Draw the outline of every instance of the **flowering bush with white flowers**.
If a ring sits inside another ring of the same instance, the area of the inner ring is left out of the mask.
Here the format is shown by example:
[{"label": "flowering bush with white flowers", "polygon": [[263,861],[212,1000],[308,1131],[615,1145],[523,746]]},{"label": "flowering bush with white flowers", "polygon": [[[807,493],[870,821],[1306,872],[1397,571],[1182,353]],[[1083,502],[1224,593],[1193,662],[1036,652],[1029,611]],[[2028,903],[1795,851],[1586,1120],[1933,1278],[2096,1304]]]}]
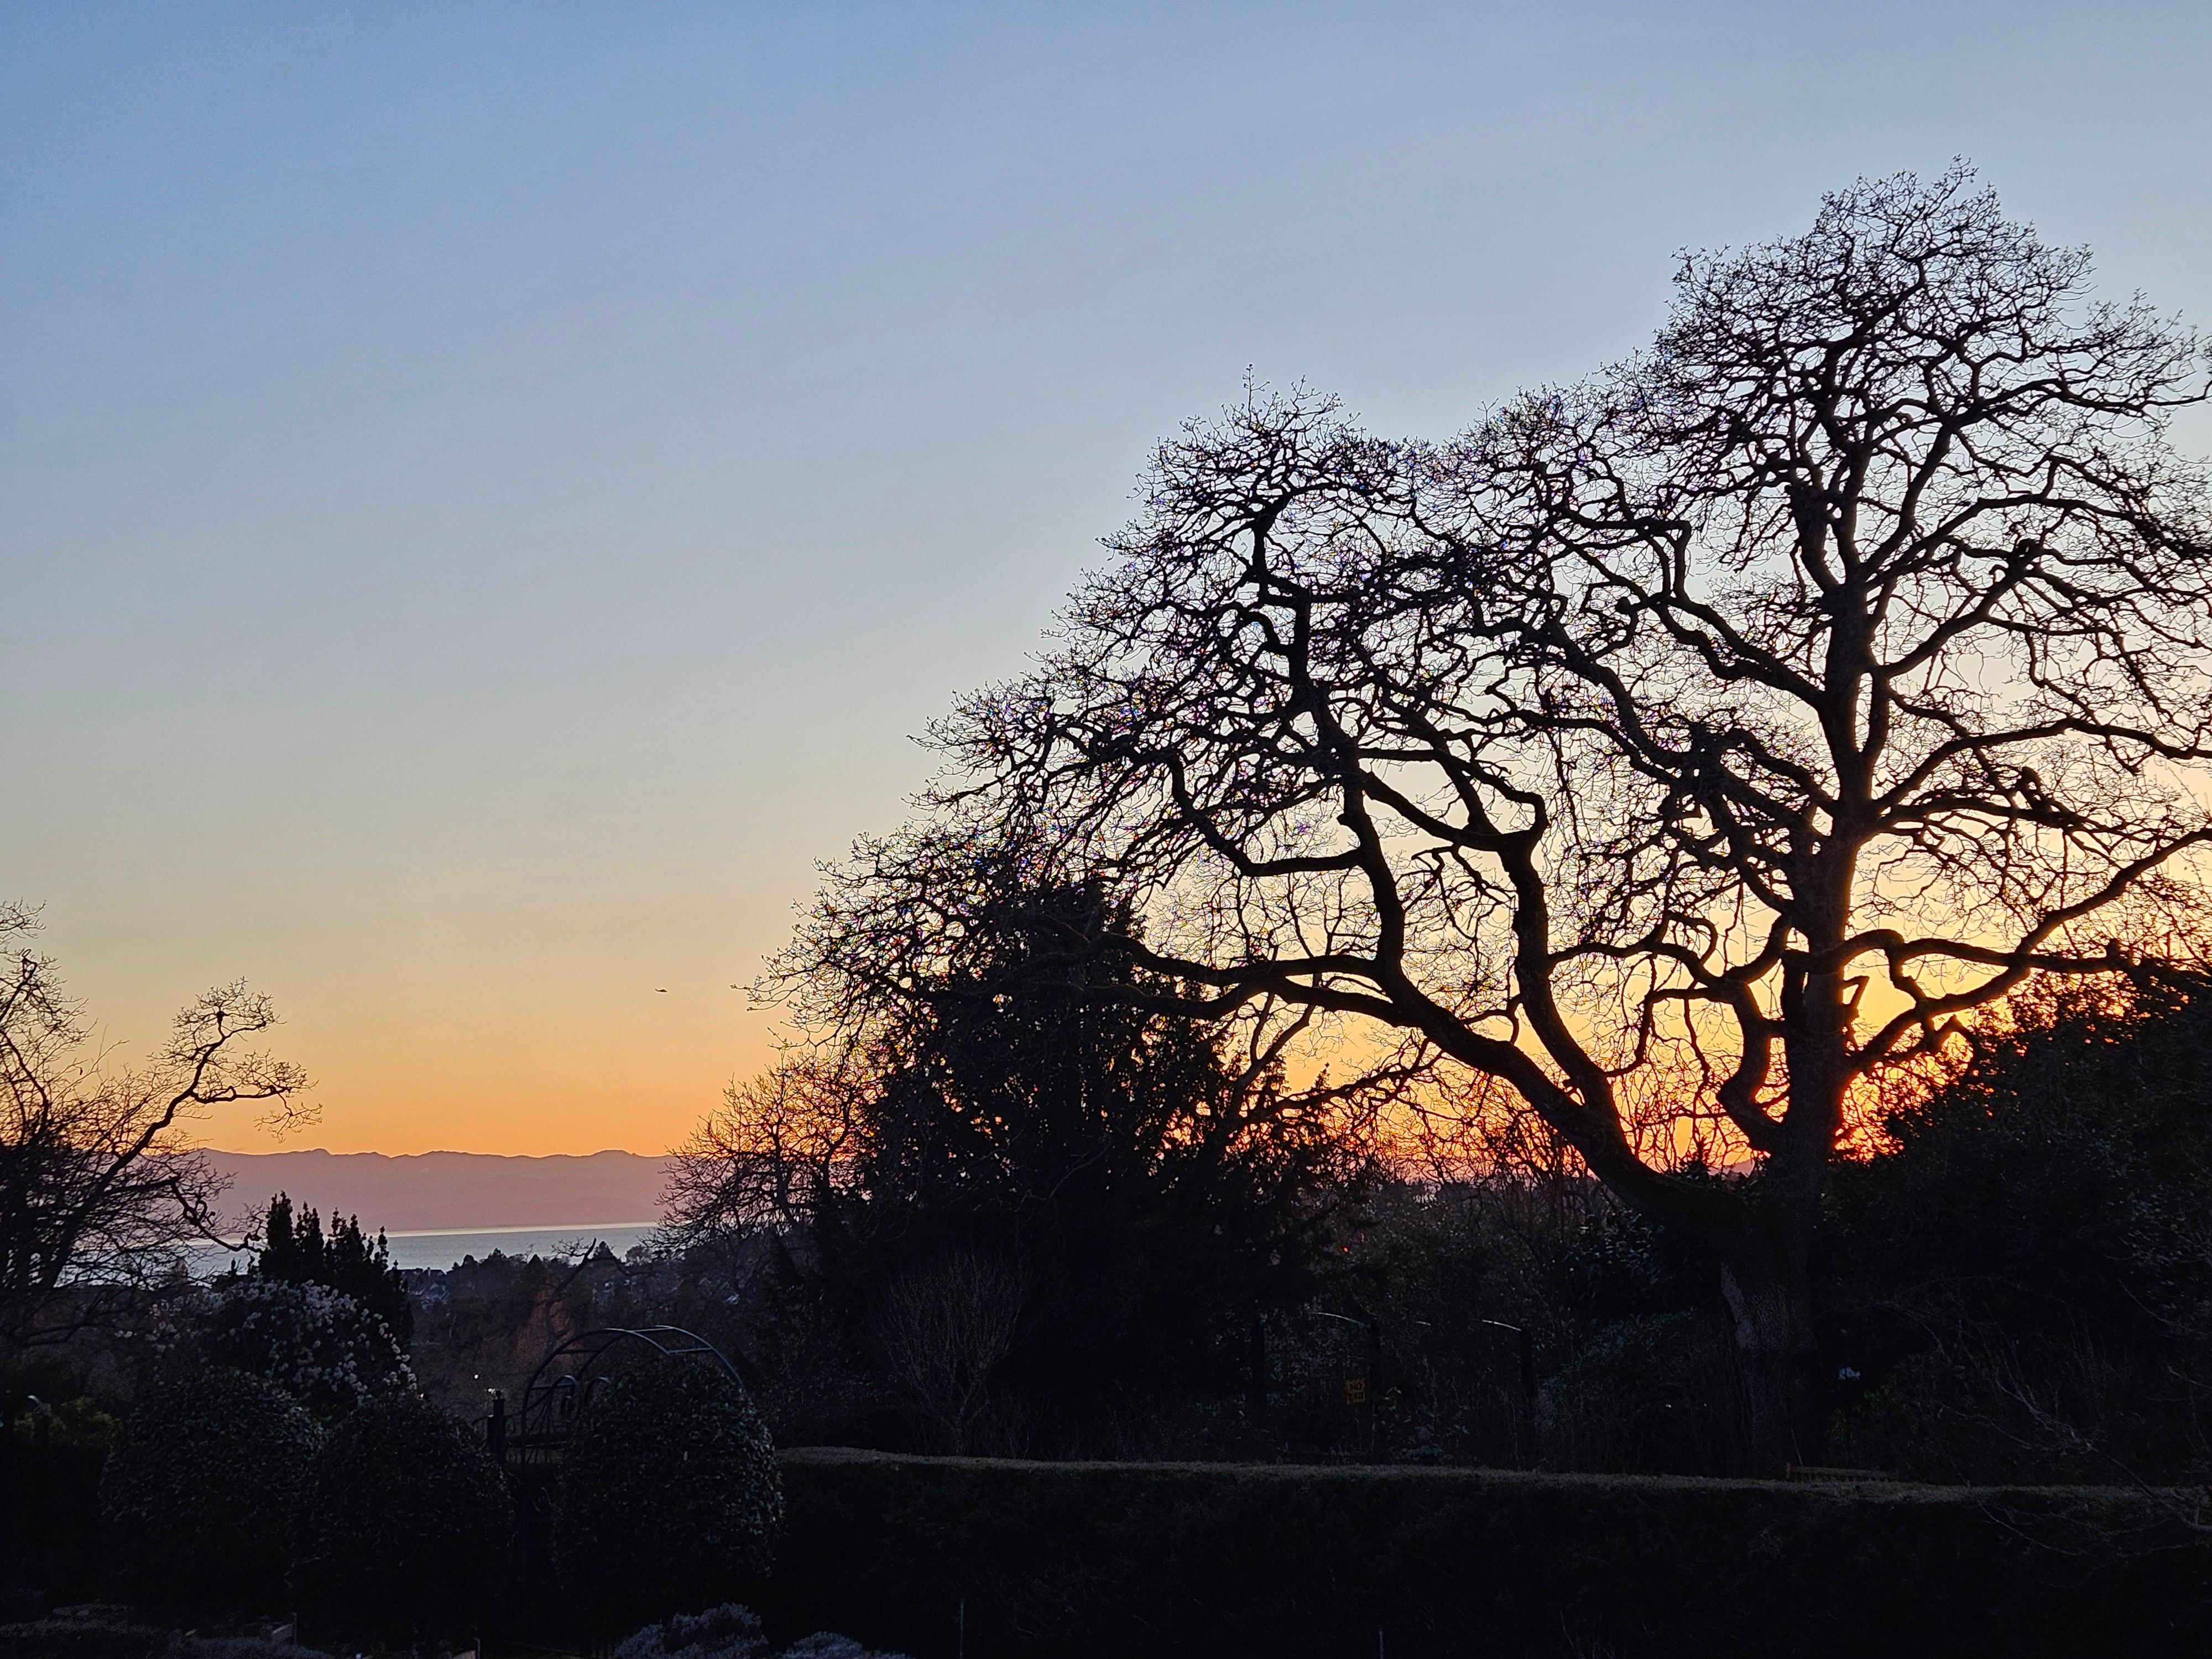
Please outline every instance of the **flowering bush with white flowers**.
[{"label": "flowering bush with white flowers", "polygon": [[173,1365],[234,1367],[273,1383],[325,1422],[336,1421],[372,1399],[417,1391],[407,1359],[384,1320],[349,1296],[325,1286],[246,1277],[226,1280],[171,1308],[161,1342]]},{"label": "flowering bush with white flowers", "polygon": [[[726,1603],[692,1615],[678,1614],[635,1632],[614,1648],[611,1659],[779,1659],[779,1652],[765,1635],[759,1618],[741,1604]],[[816,1632],[780,1650],[780,1659],[903,1659],[903,1656],[874,1652],[851,1638],[831,1632]]]}]

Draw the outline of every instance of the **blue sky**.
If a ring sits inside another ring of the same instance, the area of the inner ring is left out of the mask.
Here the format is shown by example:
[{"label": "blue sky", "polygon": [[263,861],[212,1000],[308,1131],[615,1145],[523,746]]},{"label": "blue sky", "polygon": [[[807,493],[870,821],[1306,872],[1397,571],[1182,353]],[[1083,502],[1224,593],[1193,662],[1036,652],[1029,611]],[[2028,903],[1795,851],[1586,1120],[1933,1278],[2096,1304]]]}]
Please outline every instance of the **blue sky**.
[{"label": "blue sky", "polygon": [[[894,820],[928,762],[907,739],[962,690],[1018,667],[1162,434],[1237,396],[1243,374],[1334,389],[1378,429],[1442,435],[1522,385],[1575,378],[1649,336],[1678,249],[1789,234],[1851,177],[1973,158],[2013,212],[2096,252],[2106,289],[2212,316],[2212,6],[9,6],[0,26],[0,894],[45,903],[49,945],[113,1037],[143,1044],[198,986],[245,974],[287,1010],[286,1046],[322,1083],[321,1145],[384,1150],[659,1151],[768,1052],[775,1025],[738,994],[811,890],[813,862]],[[243,1122],[215,1121],[220,1143],[264,1146]]]}]

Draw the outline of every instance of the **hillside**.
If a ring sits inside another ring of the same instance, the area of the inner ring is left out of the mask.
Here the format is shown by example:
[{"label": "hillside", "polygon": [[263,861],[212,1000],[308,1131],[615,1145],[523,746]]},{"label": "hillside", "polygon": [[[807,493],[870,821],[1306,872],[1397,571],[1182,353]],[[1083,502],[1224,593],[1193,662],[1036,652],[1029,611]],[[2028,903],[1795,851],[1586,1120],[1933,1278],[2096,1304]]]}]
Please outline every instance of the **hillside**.
[{"label": "hillside", "polygon": [[392,1231],[456,1231],[510,1227],[608,1224],[655,1220],[670,1160],[613,1150],[582,1156],[523,1157],[441,1152],[414,1155],[337,1154],[319,1149],[266,1154],[210,1152],[209,1160],[232,1181],[228,1208],[240,1216],[258,1213],[271,1194],[288,1192],[297,1206],[313,1206],[325,1214],[358,1215],[365,1227]]}]

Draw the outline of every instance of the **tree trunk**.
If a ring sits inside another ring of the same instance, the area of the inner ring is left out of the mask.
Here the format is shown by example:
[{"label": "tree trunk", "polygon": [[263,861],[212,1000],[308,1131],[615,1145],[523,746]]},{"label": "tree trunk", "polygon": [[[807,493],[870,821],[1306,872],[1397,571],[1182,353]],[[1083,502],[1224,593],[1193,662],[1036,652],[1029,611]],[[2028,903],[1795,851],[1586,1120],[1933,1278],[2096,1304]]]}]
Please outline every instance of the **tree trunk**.
[{"label": "tree trunk", "polygon": [[1779,1479],[1788,1465],[1820,1462],[1826,1431],[1824,1391],[1820,1388],[1808,1285],[1802,1259],[1777,1262],[1761,1252],[1723,1266],[1723,1291],[1734,1316],[1738,1354],[1747,1404],[1753,1474]]}]

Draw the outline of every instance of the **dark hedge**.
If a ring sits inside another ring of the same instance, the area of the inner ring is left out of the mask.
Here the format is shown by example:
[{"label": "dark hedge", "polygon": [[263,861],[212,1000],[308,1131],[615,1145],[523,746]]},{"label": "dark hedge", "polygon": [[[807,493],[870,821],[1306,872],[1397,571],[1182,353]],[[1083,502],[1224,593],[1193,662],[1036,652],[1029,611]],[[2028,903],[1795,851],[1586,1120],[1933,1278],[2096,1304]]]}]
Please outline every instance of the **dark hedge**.
[{"label": "dark hedge", "polygon": [[167,1659],[172,1650],[171,1632],[137,1621],[118,1609],[105,1609],[93,1617],[52,1617],[0,1626],[0,1659]]},{"label": "dark hedge", "polygon": [[36,1443],[21,1433],[0,1436],[0,1589],[33,1585],[60,1602],[88,1601],[105,1588],[98,1496],[100,1476],[107,1450],[96,1445],[61,1443]]},{"label": "dark hedge", "polygon": [[1354,1467],[1031,1463],[812,1449],[783,1454],[788,1526],[767,1610],[775,1629],[833,1628],[927,1659],[952,1656],[963,1601],[968,1659],[1351,1659],[1386,1650],[1390,1659],[1607,1654],[1630,1659],[1747,1655],[2080,1656],[2106,1653],[2212,1654],[2212,1541],[2191,1526],[2193,1497],[2084,1488],[1985,1489],[1844,1486]]},{"label": "dark hedge", "polygon": [[307,1412],[271,1384],[234,1370],[216,1370],[162,1389],[144,1399],[128,1416],[100,1477],[100,1509],[118,1577],[130,1594],[153,1607],[182,1613],[256,1613],[280,1609],[288,1599],[285,1576],[294,1521],[319,1436]]},{"label": "dark hedge", "polygon": [[784,1510],[780,1476],[770,1438],[744,1387],[718,1365],[656,1357],[612,1371],[593,1392],[562,1456],[553,1547],[556,1568],[579,1613],[595,1626],[615,1630],[753,1595],[769,1568]]},{"label": "dark hedge", "polygon": [[189,1636],[135,1619],[125,1608],[93,1607],[75,1608],[32,1621],[0,1624],[0,1659],[331,1659],[328,1653],[264,1638]]},{"label": "dark hedge", "polygon": [[420,1396],[400,1395],[365,1404],[333,1429],[314,1460],[292,1576],[314,1627],[401,1640],[468,1635],[494,1607],[504,1574],[514,1510],[504,1480],[485,1450]]}]

